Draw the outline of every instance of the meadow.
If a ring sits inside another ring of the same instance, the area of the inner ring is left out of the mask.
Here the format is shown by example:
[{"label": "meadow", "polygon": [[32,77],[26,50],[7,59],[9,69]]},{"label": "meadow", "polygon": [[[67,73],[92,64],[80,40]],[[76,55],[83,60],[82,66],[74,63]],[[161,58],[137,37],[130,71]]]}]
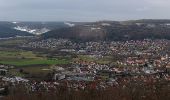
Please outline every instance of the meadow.
[{"label": "meadow", "polygon": [[53,58],[55,59],[50,59],[46,57],[43,57],[41,54],[41,56],[36,54],[31,51],[25,51],[21,50],[17,51],[2,51],[1,49],[0,54],[0,64],[10,65],[18,67],[26,66],[37,65],[50,65],[63,64],[67,64],[70,62],[66,59],[61,59]]}]

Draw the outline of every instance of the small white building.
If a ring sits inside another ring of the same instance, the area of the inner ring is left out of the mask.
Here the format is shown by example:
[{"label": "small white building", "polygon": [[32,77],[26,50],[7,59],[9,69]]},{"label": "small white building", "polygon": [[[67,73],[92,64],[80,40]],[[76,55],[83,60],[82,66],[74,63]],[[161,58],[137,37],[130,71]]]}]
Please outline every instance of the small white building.
[{"label": "small white building", "polygon": [[55,80],[60,80],[65,79],[65,75],[63,74],[58,74],[60,73],[56,74],[55,74],[53,78]]}]

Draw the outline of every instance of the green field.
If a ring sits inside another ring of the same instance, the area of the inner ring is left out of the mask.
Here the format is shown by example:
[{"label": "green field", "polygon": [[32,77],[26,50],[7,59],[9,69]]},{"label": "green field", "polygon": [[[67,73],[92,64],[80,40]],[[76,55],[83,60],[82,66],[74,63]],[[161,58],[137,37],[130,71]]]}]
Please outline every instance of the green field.
[{"label": "green field", "polygon": [[21,44],[30,40],[30,38],[26,38],[22,37],[19,38],[20,37],[16,38],[8,39],[4,40],[0,40],[0,46],[16,46]]},{"label": "green field", "polygon": [[42,59],[28,59],[24,60],[18,60],[14,61],[16,60],[12,61],[0,61],[0,64],[12,65],[17,66],[22,66],[37,65],[50,65],[61,64],[65,64],[69,63],[69,62],[63,59],[64,60],[56,60],[58,59],[54,60]]},{"label": "green field", "polygon": [[0,51],[0,64],[5,64],[7,65],[20,66],[18,67],[23,66],[38,65],[48,65],[63,64],[68,64],[69,62],[69,60],[63,59],[56,59],[58,58],[53,59],[49,59],[45,57],[38,57],[41,55],[37,55],[30,51]]}]

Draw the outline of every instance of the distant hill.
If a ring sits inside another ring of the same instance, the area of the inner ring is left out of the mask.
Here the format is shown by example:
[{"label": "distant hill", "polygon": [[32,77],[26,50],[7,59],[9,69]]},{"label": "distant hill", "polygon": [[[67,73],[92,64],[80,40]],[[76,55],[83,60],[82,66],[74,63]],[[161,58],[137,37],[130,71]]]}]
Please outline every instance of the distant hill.
[{"label": "distant hill", "polygon": [[26,36],[41,35],[42,38],[66,38],[78,41],[89,41],[93,40],[94,41],[105,40],[109,41],[116,40],[136,40],[148,38],[155,39],[170,39],[170,20],[163,20],[143,19],[144,20],[139,20],[119,21],[109,21],[89,22],[4,22],[0,21],[0,38],[14,37],[17,36]]},{"label": "distant hill", "polygon": [[69,27],[73,27],[74,25],[74,24],[67,22],[10,22],[0,21],[0,38],[14,37],[17,36],[28,36],[39,35],[47,32],[53,30],[63,28]]},{"label": "distant hill", "polygon": [[10,37],[23,36],[33,36],[33,34],[30,34],[30,33],[17,30],[16,30],[11,27],[15,27],[16,26],[9,22],[0,22],[0,38],[6,38]]},{"label": "distant hill", "polygon": [[50,31],[42,35],[43,38],[68,38],[68,39],[84,41],[92,40],[96,41],[101,40],[109,40],[107,41],[114,40],[138,40],[147,38],[156,39],[170,39],[170,20],[156,20],[148,19],[146,20],[140,20],[122,21],[104,21],[89,23],[80,24],[73,27],[65,28],[58,29]]},{"label": "distant hill", "polygon": [[27,31],[25,32],[31,33],[35,35],[40,35],[49,31],[62,28],[71,27],[75,25],[68,22],[13,22],[16,26],[15,25],[14,29],[22,31]]}]

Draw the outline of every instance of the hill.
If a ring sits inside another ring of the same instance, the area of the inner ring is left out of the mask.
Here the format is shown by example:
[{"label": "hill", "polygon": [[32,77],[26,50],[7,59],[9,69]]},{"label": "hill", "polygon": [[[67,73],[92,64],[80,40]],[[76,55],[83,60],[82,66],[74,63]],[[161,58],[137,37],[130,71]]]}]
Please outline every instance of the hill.
[{"label": "hill", "polygon": [[6,38],[20,36],[33,36],[33,35],[27,32],[25,32],[13,29],[12,27],[16,26],[9,22],[0,22],[0,38]]},{"label": "hill", "polygon": [[73,27],[74,25],[73,23],[67,22],[14,22],[0,21],[0,38],[5,38],[19,36],[27,36],[40,35],[49,31],[58,29],[62,28]]},{"label": "hill", "polygon": [[84,41],[93,40],[97,41],[100,40],[138,40],[147,38],[156,39],[170,39],[170,20],[156,20],[149,19],[145,20],[140,20],[122,21],[105,21],[86,23],[77,25],[73,27],[65,28],[58,29],[50,31],[42,35],[43,38],[68,38],[68,39]]},{"label": "hill", "polygon": [[15,29],[20,31],[24,31],[35,35],[40,35],[49,31],[61,28],[64,28],[72,26],[74,24],[71,24],[67,22],[13,22],[14,25],[15,23],[15,27],[12,27]]}]

